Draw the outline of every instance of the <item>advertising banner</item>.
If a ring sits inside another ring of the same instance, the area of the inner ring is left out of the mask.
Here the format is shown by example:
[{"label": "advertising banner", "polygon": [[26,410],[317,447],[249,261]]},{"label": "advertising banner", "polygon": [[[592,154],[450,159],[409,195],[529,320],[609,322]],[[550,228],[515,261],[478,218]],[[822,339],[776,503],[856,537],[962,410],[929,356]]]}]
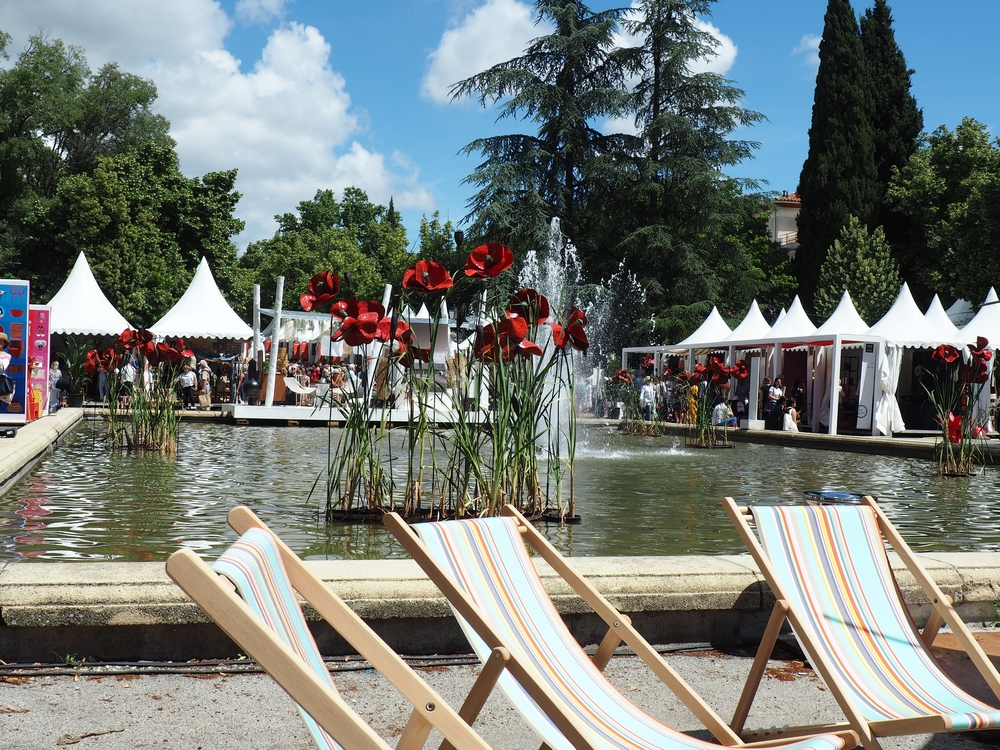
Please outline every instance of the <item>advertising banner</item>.
[{"label": "advertising banner", "polygon": [[24,280],[0,280],[0,335],[0,365],[4,366],[6,373],[13,381],[12,393],[0,394],[0,424],[22,424],[26,422],[28,395],[27,339],[30,333],[29,326],[29,282]]},{"label": "advertising banner", "polygon": [[49,396],[50,398],[49,378],[51,355],[51,343],[49,326],[50,310],[49,306],[29,305],[29,326],[30,334],[27,341],[28,355],[28,373],[29,395],[27,413],[28,422],[50,412]]}]

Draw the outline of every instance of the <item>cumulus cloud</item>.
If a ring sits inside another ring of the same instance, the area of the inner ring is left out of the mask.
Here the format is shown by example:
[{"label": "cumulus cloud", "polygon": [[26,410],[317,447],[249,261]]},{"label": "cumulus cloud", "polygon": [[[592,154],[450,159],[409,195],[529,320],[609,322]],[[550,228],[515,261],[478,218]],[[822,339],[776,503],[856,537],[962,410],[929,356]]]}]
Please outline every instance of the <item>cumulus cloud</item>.
[{"label": "cumulus cloud", "polygon": [[821,35],[809,34],[805,34],[801,39],[799,43],[792,51],[792,55],[801,58],[806,67],[814,70],[818,68],[819,64],[819,46],[822,39]]},{"label": "cumulus cloud", "polygon": [[238,0],[235,9],[237,18],[246,21],[260,23],[266,23],[284,16],[286,0]]},{"label": "cumulus cloud", "polygon": [[[257,62],[245,68],[223,44],[233,22],[214,0],[88,0],[87,4],[74,0],[0,0],[3,29],[14,36],[13,53],[25,45],[28,35],[43,30],[48,36],[84,47],[92,67],[115,60],[126,70],[153,79],[160,95],[156,107],[170,122],[185,175],[238,168],[237,190],[243,194],[235,213],[248,224],[239,243],[270,236],[275,227],[272,215],[292,210],[299,201],[310,199],[317,189],[356,186],[366,191],[374,202],[387,203],[391,195],[398,209],[432,210],[434,204],[430,192],[420,184],[418,169],[401,154],[380,155],[363,145],[368,115],[353,107],[346,80],[330,66],[330,45],[316,28],[290,22],[273,30]],[[281,12],[283,0],[242,0],[246,5]]]},{"label": "cumulus cloud", "polygon": [[713,55],[693,61],[691,68],[693,72],[710,72],[725,76],[732,67],[735,62],[738,52],[738,48],[731,38],[723,33],[720,29],[708,22],[701,19],[696,19],[695,25],[699,30],[710,33],[717,41],[717,46]]},{"label": "cumulus cloud", "polygon": [[421,95],[437,103],[446,103],[450,101],[449,89],[455,83],[485,70],[494,65],[521,55],[531,40],[548,32],[546,26],[535,26],[531,5],[516,0],[487,0],[487,2],[466,15],[444,32],[437,47],[429,56],[429,65],[422,82]]}]

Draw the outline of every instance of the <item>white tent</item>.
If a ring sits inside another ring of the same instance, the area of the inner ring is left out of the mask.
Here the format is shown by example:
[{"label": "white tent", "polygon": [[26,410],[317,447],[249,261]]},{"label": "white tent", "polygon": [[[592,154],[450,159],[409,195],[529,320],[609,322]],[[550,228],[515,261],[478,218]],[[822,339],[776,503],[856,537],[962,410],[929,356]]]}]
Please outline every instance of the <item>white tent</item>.
[{"label": "white tent", "polygon": [[715,343],[724,339],[731,334],[731,330],[725,322],[715,306],[697,330],[676,345],[676,349],[698,348],[700,344]]},{"label": "white tent", "polygon": [[946,311],[948,317],[956,326],[961,327],[965,326],[975,315],[975,311],[971,302],[963,299],[957,299]]},{"label": "white tent", "polygon": [[820,335],[836,335],[865,334],[869,332],[870,328],[857,312],[849,293],[845,290],[837,307],[830,316],[815,332]]},{"label": "white tent", "polygon": [[949,343],[953,344],[968,343],[967,336],[960,331],[952,321],[944,309],[939,297],[936,293],[924,317],[929,337],[939,343]]},{"label": "white tent", "polygon": [[798,296],[796,296],[785,314],[779,317],[769,331],[768,337],[776,340],[811,336],[817,331],[816,326],[811,322],[806,314]]},{"label": "white tent", "polygon": [[962,328],[962,332],[971,343],[979,336],[986,337],[993,348],[1000,347],[1000,300],[995,289],[991,287],[983,304],[975,316]]},{"label": "white tent", "polygon": [[752,342],[767,338],[772,326],[765,320],[755,299],[742,322],[724,339],[727,343],[740,342]]},{"label": "white tent", "polygon": [[869,333],[884,339],[889,346],[916,348],[933,348],[943,343],[954,345],[964,343],[965,336],[950,322],[938,298],[928,309],[929,317],[924,315],[917,306],[906,283],[904,283],[896,300],[885,316],[872,326]]},{"label": "white tent", "polygon": [[206,259],[203,257],[188,288],[177,303],[150,329],[157,337],[166,338],[170,337],[249,340],[253,334],[252,330],[230,307],[219,290]]},{"label": "white tent", "polygon": [[51,308],[50,329],[52,333],[69,334],[76,334],[88,336],[117,336],[127,329],[132,327],[110,302],[100,288],[82,251],[78,257],[67,279],[48,304]]}]

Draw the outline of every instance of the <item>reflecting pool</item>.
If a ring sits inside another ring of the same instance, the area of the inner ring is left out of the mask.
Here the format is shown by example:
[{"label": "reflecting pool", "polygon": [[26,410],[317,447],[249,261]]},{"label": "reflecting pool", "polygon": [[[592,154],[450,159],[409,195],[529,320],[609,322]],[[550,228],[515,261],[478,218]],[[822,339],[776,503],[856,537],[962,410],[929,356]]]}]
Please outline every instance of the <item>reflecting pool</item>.
[{"label": "reflecting pool", "polygon": [[[177,457],[106,454],[99,441],[101,423],[89,422],[82,425],[0,501],[0,557],[7,559],[58,560],[162,560],[181,545],[213,557],[235,538],[224,522],[229,509],[240,502],[249,505],[301,555],[314,559],[406,557],[381,526],[341,525],[327,528],[322,521],[323,497],[308,496],[327,459],[328,432],[319,428],[252,427],[197,423],[182,423]],[[1000,550],[1000,520],[994,511],[1000,496],[1000,470],[989,466],[983,476],[960,480],[936,479],[930,461],[740,443],[730,450],[694,450],[671,438],[628,438],[603,428],[588,428],[577,451],[576,492],[581,525],[541,528],[563,553],[573,555],[708,554],[743,552],[742,545],[721,507],[721,497],[731,495],[741,501],[800,501],[804,490],[844,490],[874,494],[916,550]]]}]

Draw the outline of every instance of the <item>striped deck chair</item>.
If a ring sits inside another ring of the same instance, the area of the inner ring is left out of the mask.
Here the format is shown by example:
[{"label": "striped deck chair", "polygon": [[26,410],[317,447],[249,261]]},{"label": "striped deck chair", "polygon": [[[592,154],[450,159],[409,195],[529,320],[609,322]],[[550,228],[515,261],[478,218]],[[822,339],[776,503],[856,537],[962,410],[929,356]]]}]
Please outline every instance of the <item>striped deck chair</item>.
[{"label": "striped deck chair", "polygon": [[[860,505],[757,506],[740,508],[731,497],[724,500],[726,508],[777,600],[731,726],[741,732],[755,693],[782,625],[787,618],[804,653],[839,703],[852,727],[869,750],[880,747],[876,737],[996,728],[1000,722],[1000,711],[968,695],[945,674],[929,649],[941,625],[947,623],[996,695],[1000,698],[1000,675],[955,611],[949,598],[939,589],[874,500],[867,496]],[[887,556],[884,539],[893,548],[935,607],[922,633],[917,630],[901,595]],[[818,727],[801,727],[790,731],[816,732]]]},{"label": "striped deck chair", "polygon": [[[496,648],[506,648],[510,659],[496,683],[551,750],[578,748],[670,750],[705,749],[715,746],[682,733],[649,716],[624,697],[601,673],[622,640],[632,648],[724,745],[743,745],[742,741],[708,705],[702,701],[618,611],[585,580],[514,508],[508,506],[499,517],[407,525],[397,514],[387,514],[384,522],[447,598],[471,645],[485,665]],[[588,656],[572,636],[546,592],[525,547],[526,540],[608,624],[609,630],[593,657]],[[793,743],[776,741],[774,746],[831,750],[857,746],[857,735],[848,731],[839,736],[831,734]]]},{"label": "striped deck chair", "polygon": [[[347,641],[395,686],[414,707],[398,743],[397,750],[423,748],[433,726],[447,738],[443,746],[488,750],[488,746],[470,727],[468,723],[447,704],[338,597],[307,569],[300,559],[248,509],[240,506],[229,513],[229,524],[242,536],[210,566],[190,550],[178,550],[167,560],[166,572],[197,604],[288,693],[299,706],[306,723],[321,750],[346,748],[350,750],[389,749],[389,745],[367,725],[340,696],[320,655],[292,589],[297,590]],[[501,653],[493,658],[501,663],[506,655]]]}]

